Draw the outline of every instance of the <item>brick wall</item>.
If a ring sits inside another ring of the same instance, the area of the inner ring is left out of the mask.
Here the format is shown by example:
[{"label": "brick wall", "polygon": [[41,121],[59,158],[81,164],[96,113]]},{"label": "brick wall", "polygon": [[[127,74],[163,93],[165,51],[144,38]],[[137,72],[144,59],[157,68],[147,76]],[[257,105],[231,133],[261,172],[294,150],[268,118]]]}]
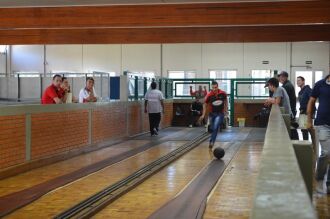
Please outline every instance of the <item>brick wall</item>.
[{"label": "brick wall", "polygon": [[19,116],[0,116],[0,169],[6,168],[15,165],[25,162],[25,118],[24,114]]},{"label": "brick wall", "polygon": [[45,113],[35,114],[31,115],[31,159],[35,159],[56,154],[85,146],[88,142],[88,110],[81,110],[77,111],[63,112],[49,113]]},{"label": "brick wall", "polygon": [[97,143],[108,140],[114,138],[118,138],[123,137],[127,135],[126,118],[126,103],[115,103],[109,106],[103,107],[93,110],[92,119],[93,123],[92,124],[92,135],[93,143]]},{"label": "brick wall", "polygon": [[[92,145],[101,144],[124,137],[138,134],[149,130],[149,125],[148,114],[144,113],[144,101],[135,101],[133,102],[118,102],[99,106],[97,105],[81,109],[70,109],[69,111],[57,112],[38,113],[28,112],[31,116],[31,148],[30,152],[31,157],[28,162],[34,162],[43,161],[50,158],[57,157],[65,155],[67,157],[81,153],[82,151],[91,149],[89,142],[89,111],[91,111],[91,141]],[[39,165],[33,165],[29,166],[31,163],[26,163],[26,139],[30,139],[26,136],[25,123],[26,115],[14,116],[9,115],[7,116],[0,116],[0,171],[18,164],[28,164],[29,167],[36,167]],[[165,102],[165,113],[160,124],[162,128],[170,126],[173,116],[173,109],[172,102]]]}]

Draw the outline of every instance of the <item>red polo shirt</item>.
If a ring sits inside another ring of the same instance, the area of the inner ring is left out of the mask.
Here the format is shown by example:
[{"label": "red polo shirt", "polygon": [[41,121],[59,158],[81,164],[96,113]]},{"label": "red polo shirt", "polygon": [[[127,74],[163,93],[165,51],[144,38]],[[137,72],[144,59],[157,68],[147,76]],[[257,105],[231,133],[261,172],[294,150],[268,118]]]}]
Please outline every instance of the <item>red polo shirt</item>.
[{"label": "red polo shirt", "polygon": [[62,98],[64,94],[64,92],[61,88],[59,89],[52,84],[48,87],[46,89],[43,94],[41,101],[42,104],[56,104],[56,102],[54,100],[55,97]]}]

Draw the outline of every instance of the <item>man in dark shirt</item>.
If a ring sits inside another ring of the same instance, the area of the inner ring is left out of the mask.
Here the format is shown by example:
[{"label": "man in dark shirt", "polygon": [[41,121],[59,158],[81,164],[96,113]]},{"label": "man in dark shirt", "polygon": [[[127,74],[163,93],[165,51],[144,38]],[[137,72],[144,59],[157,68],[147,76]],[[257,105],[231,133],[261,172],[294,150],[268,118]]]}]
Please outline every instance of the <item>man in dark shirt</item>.
[{"label": "man in dark shirt", "polygon": [[[316,176],[317,184],[316,190],[320,193],[324,193],[324,180],[327,170],[330,157],[330,94],[330,73],[326,78],[319,81],[315,84],[310,97],[307,108],[307,128],[309,129],[313,127],[312,122],[312,116],[314,113],[315,103],[318,98],[319,104],[314,124],[315,128],[316,149],[316,153],[318,156],[318,147],[320,143],[321,149],[321,153],[318,159],[317,164]],[[330,191],[330,173],[328,170],[328,178],[326,183],[327,189],[328,194]]]},{"label": "man in dark shirt", "polygon": [[296,102],[297,102],[296,98],[295,89],[293,85],[288,79],[288,73],[284,71],[283,71],[277,76],[279,77],[279,81],[282,83],[282,87],[285,89],[289,97],[290,101],[290,105],[293,116],[295,118],[297,112],[296,107]]},{"label": "man in dark shirt", "polygon": [[[300,104],[300,108],[299,109],[300,113],[299,118],[301,118],[305,115],[306,117],[307,111],[307,106],[312,90],[309,85],[305,85],[305,78],[301,76],[298,76],[297,79],[297,84],[301,89],[298,94],[298,99]],[[308,130],[306,129],[302,129],[303,139],[304,140],[308,140]]]},{"label": "man in dark shirt", "polygon": [[[198,118],[202,115],[203,111],[203,105],[198,97],[196,97],[196,98],[192,104],[191,103],[190,109],[189,126],[190,127],[194,127],[192,126],[196,125]],[[200,122],[203,123],[203,122],[204,121]]]}]

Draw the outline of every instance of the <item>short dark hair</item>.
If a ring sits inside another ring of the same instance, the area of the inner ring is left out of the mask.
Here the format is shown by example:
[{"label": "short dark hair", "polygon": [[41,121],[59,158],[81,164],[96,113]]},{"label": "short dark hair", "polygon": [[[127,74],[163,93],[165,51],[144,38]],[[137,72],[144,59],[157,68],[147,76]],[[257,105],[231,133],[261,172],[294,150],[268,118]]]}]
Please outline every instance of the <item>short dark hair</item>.
[{"label": "short dark hair", "polygon": [[330,76],[330,74],[328,74],[325,78],[326,81]]},{"label": "short dark hair", "polygon": [[86,77],[86,82],[89,80],[93,81],[94,83],[94,81],[93,77]]},{"label": "short dark hair", "polygon": [[62,76],[58,74],[56,74],[53,76],[53,80],[57,77],[58,77],[62,79]]},{"label": "short dark hair", "polygon": [[217,85],[218,87],[218,82],[214,80],[213,80],[211,84],[212,85]]},{"label": "short dark hair", "polygon": [[300,80],[305,81],[305,78],[301,76],[298,76],[297,79],[302,79]]},{"label": "short dark hair", "polygon": [[283,76],[287,78],[288,78],[288,73],[286,71],[282,71],[279,75],[279,76]]},{"label": "short dark hair", "polygon": [[277,78],[270,78],[267,82],[268,85],[271,85],[275,87],[279,87],[279,82]]},{"label": "short dark hair", "polygon": [[154,89],[156,89],[157,85],[157,83],[153,81],[151,84],[151,88]]}]

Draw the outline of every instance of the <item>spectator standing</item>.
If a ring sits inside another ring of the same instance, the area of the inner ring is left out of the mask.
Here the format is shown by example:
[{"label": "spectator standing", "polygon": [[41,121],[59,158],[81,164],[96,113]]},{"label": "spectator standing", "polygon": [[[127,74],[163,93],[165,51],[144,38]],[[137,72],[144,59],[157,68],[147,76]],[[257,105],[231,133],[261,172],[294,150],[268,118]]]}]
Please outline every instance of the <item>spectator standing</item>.
[{"label": "spectator standing", "polygon": [[294,119],[295,117],[297,112],[296,108],[296,104],[297,100],[296,98],[295,89],[292,83],[288,79],[288,73],[284,71],[283,71],[278,75],[279,79],[279,80],[282,84],[282,86],[286,91],[289,97],[290,102],[290,106],[292,113]]},{"label": "spectator standing", "polygon": [[[298,76],[297,79],[297,86],[301,89],[298,94],[298,98],[300,105],[299,109],[300,113],[299,118],[302,118],[307,117],[307,106],[312,90],[309,85],[305,85],[305,78],[301,76]],[[303,139],[304,140],[308,140],[308,130],[306,129],[302,129]]]},{"label": "spectator standing", "polygon": [[51,85],[47,87],[42,96],[41,103],[44,104],[59,104],[63,103],[64,90],[62,88],[61,90],[62,77],[59,75],[57,74],[53,76],[52,83]]},{"label": "spectator standing", "polygon": [[267,84],[269,88],[270,91],[273,92],[273,96],[267,99],[265,103],[266,106],[271,106],[269,105],[276,104],[280,106],[280,107],[284,107],[285,111],[286,114],[290,114],[292,117],[292,113],[290,105],[290,100],[288,95],[286,91],[283,87],[279,87],[279,82],[277,78],[270,78],[267,82]]},{"label": "spectator standing", "polygon": [[195,97],[195,98],[200,100],[200,102],[203,102],[204,98],[207,94],[206,86],[204,86],[204,91],[201,85],[199,85],[199,89],[197,91],[193,91],[192,88],[192,86],[190,86],[190,95]]},{"label": "spectator standing", "polygon": [[[317,185],[316,190],[320,193],[324,193],[324,180],[327,170],[330,157],[330,94],[330,73],[326,78],[316,82],[314,86],[308,103],[307,110],[307,128],[309,129],[313,128],[312,121],[312,117],[314,113],[315,103],[318,98],[319,104],[317,111],[316,118],[314,122],[315,130],[315,145],[317,149],[320,143],[321,149],[321,153],[317,161],[317,165],[316,174]],[[330,175],[328,170],[328,178],[326,183],[327,189],[328,194],[330,191]]]},{"label": "spectator standing", "polygon": [[148,113],[149,117],[150,132],[151,136],[155,136],[158,135],[160,120],[161,122],[161,114],[162,110],[164,113],[164,98],[162,92],[157,89],[157,83],[153,81],[151,84],[151,90],[148,90],[146,94],[145,95],[145,113]]},{"label": "spectator standing", "polygon": [[94,79],[91,77],[87,77],[86,80],[86,84],[85,88],[82,88],[79,94],[79,103],[96,102],[97,102],[97,96],[94,87]]}]

